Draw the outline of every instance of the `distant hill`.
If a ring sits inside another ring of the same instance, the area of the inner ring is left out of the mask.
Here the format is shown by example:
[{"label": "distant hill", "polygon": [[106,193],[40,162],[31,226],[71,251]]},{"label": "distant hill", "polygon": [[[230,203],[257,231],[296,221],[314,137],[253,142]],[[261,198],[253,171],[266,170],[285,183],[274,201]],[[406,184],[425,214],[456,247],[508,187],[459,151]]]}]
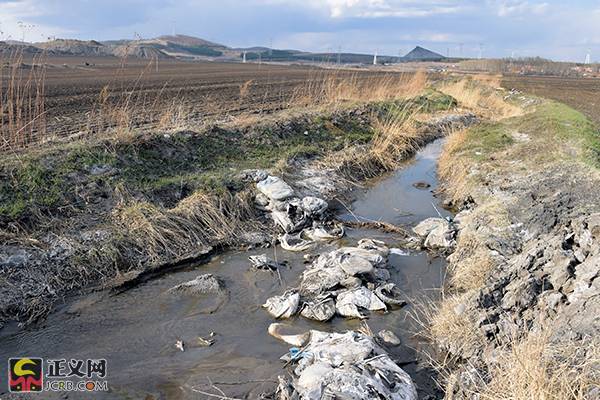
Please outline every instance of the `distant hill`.
[{"label": "distant hill", "polygon": [[119,45],[111,48],[111,55],[118,57],[131,57],[143,59],[166,59],[171,57],[160,49],[155,46],[143,43],[130,42],[125,44]]},{"label": "distant hill", "polygon": [[419,46],[417,46],[411,51],[403,57],[403,61],[440,61],[445,59],[446,57],[440,54],[436,53],[432,51]]},{"label": "distant hill", "polygon": [[[92,40],[58,39],[40,43],[0,42],[0,54],[9,54],[19,48],[25,54],[38,54],[43,51],[54,56],[69,55],[88,57],[108,56],[125,57],[133,57],[143,59],[166,59],[170,58],[179,59],[214,61],[241,61],[245,52],[247,61],[310,62],[351,64],[372,64],[374,60],[374,54],[342,53],[314,53],[290,49],[271,49],[267,47],[257,46],[245,48],[234,48],[204,39],[186,35],[165,35],[150,39],[128,40],[110,40],[101,42]],[[444,56],[419,46],[403,57],[396,57],[381,55],[377,56],[377,63],[381,64],[414,61],[434,61],[445,60]]]},{"label": "distant hill", "polygon": [[93,56],[112,55],[112,49],[99,42],[93,40],[87,41],[68,39],[55,39],[55,40],[34,44],[37,48],[45,50],[55,54],[59,54],[83,56]]},{"label": "distant hill", "polygon": [[8,42],[0,41],[0,56],[9,57],[17,53],[28,56],[41,54],[43,51],[36,47],[32,46],[28,44],[22,44],[22,42]]},{"label": "distant hill", "polygon": [[191,36],[183,35],[165,35],[157,38],[157,40],[175,44],[182,46],[193,47],[199,47],[218,48],[227,49],[227,46],[209,41],[199,38]]}]

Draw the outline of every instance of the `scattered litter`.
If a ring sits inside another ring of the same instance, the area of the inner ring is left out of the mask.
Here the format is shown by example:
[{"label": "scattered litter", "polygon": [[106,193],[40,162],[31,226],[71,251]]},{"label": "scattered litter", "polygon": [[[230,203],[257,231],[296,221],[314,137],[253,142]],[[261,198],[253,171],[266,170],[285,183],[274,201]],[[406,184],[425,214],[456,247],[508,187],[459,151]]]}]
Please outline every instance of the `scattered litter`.
[{"label": "scattered litter", "polygon": [[339,261],[339,265],[342,270],[347,274],[351,276],[355,276],[361,274],[367,274],[373,272],[374,267],[370,261],[365,258],[358,255],[352,254],[343,254]]},{"label": "scattered litter", "polygon": [[269,270],[274,271],[282,267],[288,266],[286,261],[280,262],[275,261],[269,258],[268,258],[266,254],[256,255],[247,257],[251,263],[253,268],[261,270]]},{"label": "scattered litter", "polygon": [[299,293],[293,290],[290,290],[285,292],[282,296],[275,296],[268,299],[263,306],[273,317],[278,319],[280,318],[284,319],[289,318],[296,313],[299,305],[300,299]]},{"label": "scattered litter", "polygon": [[257,189],[271,200],[277,200],[279,201],[287,199],[294,195],[294,190],[285,182],[281,178],[272,176],[268,176],[268,177],[262,180],[257,183]]},{"label": "scattered litter", "polygon": [[301,313],[302,316],[308,319],[315,320],[321,322],[325,322],[331,319],[335,315],[336,309],[334,299],[327,297],[323,299],[317,299],[313,301],[305,302],[302,308]]},{"label": "scattered litter", "polygon": [[313,217],[322,215],[326,211],[328,207],[328,203],[324,200],[317,197],[307,196],[302,199],[302,207],[307,213],[309,215]]},{"label": "scattered litter", "polygon": [[423,241],[423,247],[430,249],[444,249],[449,248],[455,245],[456,230],[452,223],[446,219],[442,218],[428,218],[417,225],[413,230]]},{"label": "scattered litter", "polygon": [[327,241],[340,239],[345,235],[345,231],[342,225],[338,225],[328,230],[326,227],[321,225],[316,227],[312,228],[305,229],[302,233],[302,235],[311,240],[316,241]]},{"label": "scattered litter", "polygon": [[289,251],[298,252],[305,251],[310,249],[314,246],[314,242],[305,240],[301,238],[300,234],[292,235],[287,233],[279,237],[280,243],[282,248]]},{"label": "scattered litter", "polygon": [[[300,314],[305,318],[323,322],[333,318],[335,314],[349,318],[366,318],[366,311],[387,311],[388,306],[401,306],[407,303],[400,298],[401,293],[393,283],[389,283],[391,276],[387,266],[387,257],[391,252],[384,242],[371,239],[359,240],[357,247],[344,247],[322,254],[313,260],[303,273],[299,289],[286,292],[283,296],[276,296],[267,300],[265,306],[275,318],[288,318],[296,313],[296,298],[301,303]],[[309,256],[309,261],[314,256]]]},{"label": "scattered litter", "polygon": [[394,283],[387,283],[376,288],[375,293],[379,299],[380,299],[386,304],[392,306],[402,306],[406,305],[406,301],[400,298],[401,292]]},{"label": "scattered litter", "polygon": [[316,256],[312,254],[305,254],[304,253],[303,258],[304,263],[310,263],[318,256]]},{"label": "scattered litter", "polygon": [[177,340],[174,346],[182,352],[184,352],[184,342],[180,340]]},{"label": "scattered litter", "polygon": [[371,291],[365,287],[360,287],[360,288],[344,291],[338,294],[336,302],[336,312],[344,317],[363,318],[365,317],[359,312],[359,307],[371,311],[384,311],[387,309],[385,304]]},{"label": "scattered litter", "polygon": [[391,254],[394,254],[400,256],[409,256],[410,254],[411,253],[407,250],[405,250],[397,248],[391,248],[390,251]]},{"label": "scattered litter", "polygon": [[308,341],[310,337],[310,333],[308,332],[300,334],[284,334],[282,331],[289,326],[279,323],[271,323],[268,329],[268,333],[272,336],[285,342],[291,345],[299,347],[303,347]]},{"label": "scattered litter", "polygon": [[[213,345],[215,341],[213,340],[215,339],[205,339],[199,336],[197,339],[199,345],[205,347],[209,347]],[[212,336],[212,333],[211,334]]]},{"label": "scattered litter", "polygon": [[417,189],[423,190],[427,189],[431,187],[431,184],[428,183],[423,181],[418,181],[420,182],[416,182],[411,185]]},{"label": "scattered litter", "polygon": [[401,344],[401,340],[392,332],[384,329],[379,332],[378,333],[378,337],[386,344],[393,346],[398,346]]}]

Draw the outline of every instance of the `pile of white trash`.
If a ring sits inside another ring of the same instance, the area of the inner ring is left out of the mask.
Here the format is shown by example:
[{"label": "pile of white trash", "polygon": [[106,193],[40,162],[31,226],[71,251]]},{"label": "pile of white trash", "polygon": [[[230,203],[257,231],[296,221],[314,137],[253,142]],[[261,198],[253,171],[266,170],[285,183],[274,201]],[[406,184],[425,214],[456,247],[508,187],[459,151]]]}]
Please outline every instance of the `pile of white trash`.
[{"label": "pile of white trash", "polygon": [[[294,366],[290,378],[280,377],[276,397],[280,400],[301,400],[342,399],[363,400],[376,399],[399,400],[415,400],[417,396],[415,386],[409,375],[398,366],[378,343],[395,346],[401,342],[391,331],[381,331],[377,338],[361,332],[329,333],[313,330],[299,334],[284,334],[285,325],[274,322],[269,328],[269,334],[293,346],[282,359]],[[369,312],[383,312],[406,305],[400,291],[392,281],[387,258],[394,249],[388,248],[385,243],[371,239],[362,239],[353,247],[342,247],[320,255],[312,260],[303,273],[299,287],[287,289],[283,294],[267,299],[263,307],[276,319],[286,319],[298,314],[307,319],[324,322],[338,315],[345,318],[367,319]],[[252,177],[257,184],[256,207],[270,214],[274,222],[283,232],[279,237],[282,249],[293,251],[307,251],[320,241],[329,241],[341,238],[344,234],[343,228],[327,221],[328,202],[313,196],[299,197],[291,186],[278,177],[272,176],[263,171],[254,171]],[[453,240],[440,224],[431,223],[417,233],[427,245],[442,247]],[[277,269],[280,265],[263,255],[249,257],[253,267],[261,269]],[[435,240],[438,233],[449,241]]]},{"label": "pile of white trash", "polygon": [[312,262],[303,273],[300,287],[289,289],[281,295],[269,298],[263,305],[272,316],[280,319],[289,318],[299,312],[303,317],[322,322],[329,320],[336,314],[349,318],[365,318],[364,311],[377,311],[384,312],[391,308],[404,305],[405,301],[400,298],[400,292],[394,283],[389,282],[388,257],[390,250],[383,242],[370,239],[359,240],[357,247],[343,247],[321,255]]},{"label": "pile of white trash", "polygon": [[257,208],[270,213],[275,224],[282,229],[283,234],[278,237],[283,249],[291,251],[305,251],[311,248],[316,242],[334,240],[343,237],[344,231],[343,226],[328,224],[325,219],[325,214],[328,208],[327,201],[313,196],[297,197],[294,189],[279,177],[269,175],[263,171],[255,171],[253,175],[258,191],[255,201]]},{"label": "pile of white trash", "polygon": [[295,348],[282,358],[296,363],[290,379],[279,376],[279,385],[276,392],[276,398],[280,400],[300,399],[305,400],[338,399],[367,400],[375,399],[398,400],[417,400],[416,388],[409,375],[399,367],[375,341],[372,337],[358,332],[351,331],[344,333],[329,333],[312,330],[302,335],[280,336],[281,339],[302,347],[301,349]]}]

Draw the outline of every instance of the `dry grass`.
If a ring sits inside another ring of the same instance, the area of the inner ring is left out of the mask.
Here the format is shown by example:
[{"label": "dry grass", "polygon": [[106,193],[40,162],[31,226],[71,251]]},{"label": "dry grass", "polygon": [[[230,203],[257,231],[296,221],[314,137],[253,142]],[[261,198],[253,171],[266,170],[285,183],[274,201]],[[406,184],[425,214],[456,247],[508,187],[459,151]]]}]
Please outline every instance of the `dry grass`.
[{"label": "dry grass", "polygon": [[46,68],[44,63],[45,53],[34,57],[31,65],[25,65],[22,51],[15,51],[5,60],[0,57],[0,150],[15,150],[24,148],[45,138],[46,134],[45,86]]},{"label": "dry grass", "polygon": [[483,388],[474,390],[473,395],[483,400],[528,400],[532,399],[547,400],[590,400],[596,398],[600,389],[600,343],[598,338],[589,338],[578,342],[568,341],[554,344],[551,340],[550,329],[544,327],[541,331],[532,333],[521,339],[514,342],[509,348],[501,349],[498,353],[497,362],[491,367],[489,374],[492,378]]},{"label": "dry grass", "polygon": [[413,97],[421,93],[427,85],[427,74],[422,71],[412,74],[402,74],[368,75],[351,74],[347,72],[328,72],[319,72],[314,76],[309,78],[304,85],[300,86],[294,91],[290,103],[295,106],[322,105],[335,105],[348,102],[365,102],[386,101]]},{"label": "dry grass", "polygon": [[126,60],[122,59],[121,68],[116,72],[113,82],[105,86],[99,94],[96,104],[90,113],[85,129],[89,134],[100,133],[110,131],[118,138],[126,141],[131,138],[135,129],[144,124],[163,130],[181,129],[185,127],[190,118],[190,108],[175,96],[171,103],[165,104],[162,100],[163,94],[169,83],[164,84],[160,90],[150,95],[140,86],[145,76],[159,63],[157,59],[150,60],[134,81],[127,87],[121,87],[119,91],[121,95],[115,96],[112,91],[116,86],[120,76],[125,68]]},{"label": "dry grass", "polygon": [[426,330],[426,334],[438,343],[445,352],[445,357],[430,357],[431,364],[439,373],[443,380],[440,384],[445,390],[447,400],[469,398],[485,400],[590,400],[595,399],[600,388],[600,341],[596,338],[586,338],[577,342],[562,338],[560,342],[552,341],[552,328],[544,325],[538,330],[526,334],[513,332],[512,337],[506,345],[497,349],[494,364],[489,366],[487,371],[482,372],[480,368],[472,368],[467,364],[457,372],[454,369],[460,357],[468,357],[476,350],[483,347],[487,342],[470,315],[467,306],[470,296],[465,294],[446,298],[440,303],[430,303],[418,310],[418,321]]},{"label": "dry grass", "polygon": [[185,128],[190,120],[190,108],[178,100],[174,100],[167,106],[161,107],[162,111],[158,113],[159,116],[157,124],[157,128],[161,130],[170,130],[177,131]]},{"label": "dry grass", "polygon": [[482,334],[477,328],[466,308],[469,300],[469,296],[465,294],[463,295],[455,295],[444,298],[442,302],[428,304],[419,310],[420,314],[424,317],[424,323],[423,325],[426,329],[427,335],[437,343],[446,351],[447,356],[444,360],[434,362],[434,366],[441,371],[445,371],[453,358],[457,356],[462,356],[469,355],[474,349],[478,348],[484,339]]},{"label": "dry grass", "polygon": [[132,241],[136,251],[147,255],[149,261],[155,263],[167,259],[176,259],[194,252],[203,247],[221,243],[231,243],[248,228],[249,221],[253,220],[253,207],[250,193],[245,192],[234,194],[227,192],[219,195],[196,192],[178,203],[176,207],[169,209],[164,209],[146,202],[127,199],[112,213],[117,226],[123,229],[128,240]]},{"label": "dry grass", "polygon": [[502,87],[502,79],[503,79],[502,75],[482,74],[477,74],[472,76],[473,79],[493,88],[497,89]]},{"label": "dry grass", "polygon": [[419,147],[422,134],[416,130],[414,116],[417,112],[409,112],[406,108],[398,114],[384,120],[376,119],[374,123],[375,133],[370,149],[369,156],[374,158],[386,170],[392,170],[397,166],[399,161],[403,160],[409,155],[414,153]]},{"label": "dry grass", "polygon": [[453,97],[462,105],[487,118],[495,120],[522,115],[523,112],[521,108],[505,101],[502,95],[493,87],[488,85],[498,83],[489,80],[483,84],[472,79],[465,78],[458,80],[444,83],[438,86],[438,90]]},{"label": "dry grass", "polygon": [[443,188],[445,195],[449,197],[455,205],[462,203],[468,198],[471,191],[471,185],[469,179],[469,168],[466,161],[460,157],[456,157],[458,152],[464,144],[467,138],[467,130],[461,130],[450,133],[447,138],[443,151],[438,161],[438,173],[441,182],[445,182]]},{"label": "dry grass", "polygon": [[466,230],[461,231],[457,245],[458,250],[453,255],[452,259],[457,259],[461,261],[450,265],[450,274],[449,282],[453,290],[463,291],[478,290],[484,285],[489,274],[495,265],[494,261],[486,244],[481,238],[480,233]]},{"label": "dry grass", "polygon": [[403,109],[390,113],[390,117],[383,119],[373,118],[373,125],[375,133],[369,145],[361,146],[354,146],[326,156],[319,162],[321,168],[335,170],[348,180],[355,182],[364,179],[373,177],[384,171],[389,171],[395,169],[399,163],[415,152],[422,143],[424,135],[416,129],[414,116],[418,113],[418,110],[409,110],[409,105],[405,105]]},{"label": "dry grass", "polygon": [[240,84],[240,89],[239,94],[240,100],[243,100],[248,97],[252,83],[253,85],[253,80],[249,80],[247,81],[241,85]]}]

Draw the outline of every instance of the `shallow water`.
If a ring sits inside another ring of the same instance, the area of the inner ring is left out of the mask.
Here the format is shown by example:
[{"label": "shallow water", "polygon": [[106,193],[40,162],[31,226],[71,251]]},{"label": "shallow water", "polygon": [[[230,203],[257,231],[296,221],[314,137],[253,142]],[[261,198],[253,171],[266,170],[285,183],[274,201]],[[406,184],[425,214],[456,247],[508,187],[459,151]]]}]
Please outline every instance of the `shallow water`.
[{"label": "shallow water", "polygon": [[[304,266],[301,254],[289,253],[277,247],[247,252],[229,252],[215,257],[206,264],[194,266],[151,280],[119,294],[108,292],[96,293],[69,301],[47,319],[41,326],[17,332],[8,327],[0,331],[0,376],[7,377],[6,358],[18,356],[76,359],[106,359],[110,394],[93,394],[94,398],[139,398],[144,399],[209,398],[191,389],[217,393],[210,383],[216,385],[229,396],[240,398],[258,398],[262,392],[273,390],[277,375],[286,374],[278,358],[288,351],[289,346],[268,335],[267,328],[274,320],[260,307],[268,297],[282,293],[285,287],[297,285]],[[368,188],[356,191],[350,213],[343,214],[342,218],[360,217],[400,224],[412,225],[427,217],[438,215],[432,204],[443,214],[447,215],[431,192],[438,185],[435,173],[436,161],[442,142],[436,141],[426,147],[401,169],[390,175],[370,183]],[[432,394],[431,374],[418,363],[416,349],[423,345],[412,333],[418,328],[409,316],[410,306],[384,314],[371,314],[368,323],[374,332],[384,328],[391,330],[402,339],[403,345],[392,350],[392,355],[415,380],[422,394]],[[445,262],[438,258],[431,259],[425,252],[403,256],[392,254],[390,260],[392,279],[405,293],[410,302],[435,294],[443,279]],[[177,296],[167,292],[171,287],[205,273],[211,273],[224,280],[228,294],[219,298]],[[343,240],[316,248],[315,253],[324,252],[342,245],[355,245],[360,238],[369,237],[383,240],[392,248],[397,242],[393,234],[362,230],[350,230]],[[338,318],[323,324],[296,318],[288,322],[299,330],[314,329],[340,331],[358,328],[359,321]],[[281,281],[275,273],[251,271],[247,256],[266,252],[270,257],[290,262],[281,271]],[[198,336],[206,338],[215,331],[215,343],[210,348],[197,345]],[[418,181],[425,181],[432,186],[426,190],[419,190],[411,185]],[[174,345],[177,340],[183,340],[187,351],[181,352]],[[70,393],[67,398],[87,398],[85,394]],[[6,385],[0,382],[0,396],[5,397]]]}]

